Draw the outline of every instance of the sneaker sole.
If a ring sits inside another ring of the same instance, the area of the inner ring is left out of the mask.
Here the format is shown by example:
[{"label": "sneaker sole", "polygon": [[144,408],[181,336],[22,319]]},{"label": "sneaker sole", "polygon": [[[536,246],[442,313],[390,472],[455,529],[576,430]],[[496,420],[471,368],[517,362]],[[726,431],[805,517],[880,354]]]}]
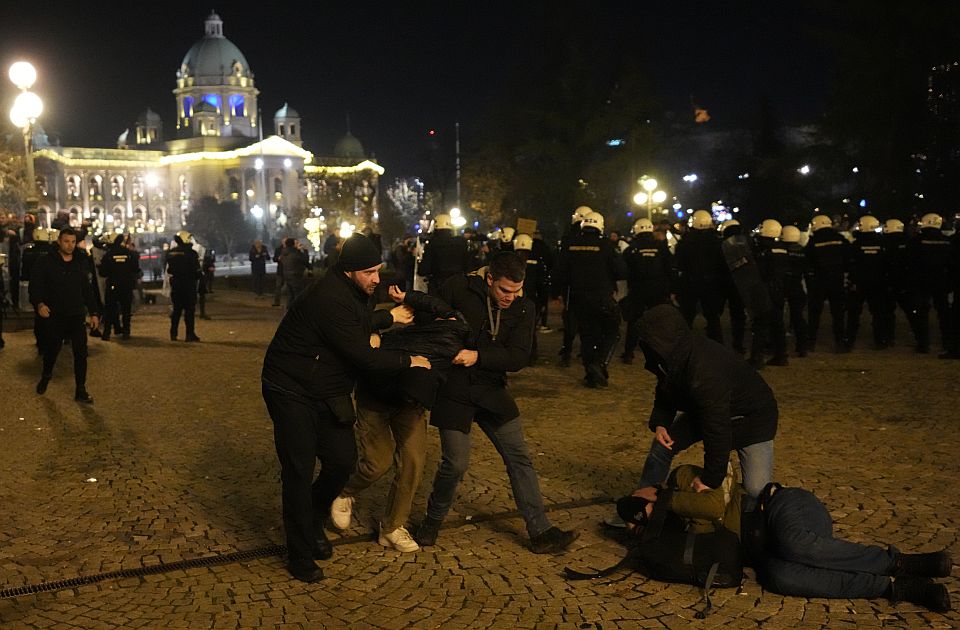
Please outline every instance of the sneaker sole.
[{"label": "sneaker sole", "polygon": [[403,553],[410,553],[415,552],[420,550],[420,546],[417,544],[415,548],[403,549],[399,548],[387,539],[383,537],[378,537],[378,543],[382,546],[393,549],[396,551]]}]

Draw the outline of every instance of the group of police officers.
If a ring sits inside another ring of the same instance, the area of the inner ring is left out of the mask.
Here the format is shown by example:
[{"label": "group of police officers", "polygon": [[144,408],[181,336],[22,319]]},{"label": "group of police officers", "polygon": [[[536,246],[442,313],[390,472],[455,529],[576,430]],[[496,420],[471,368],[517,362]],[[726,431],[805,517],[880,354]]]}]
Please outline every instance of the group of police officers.
[{"label": "group of police officers", "polygon": [[[797,356],[804,357],[818,347],[821,315],[826,304],[830,308],[834,352],[850,352],[857,343],[864,304],[871,314],[873,348],[880,350],[895,344],[895,311],[899,307],[910,326],[918,353],[931,352],[929,314],[932,304],[939,323],[943,359],[960,359],[960,289],[960,230],[946,235],[941,215],[924,214],[912,236],[898,218],[881,222],[871,214],[860,217],[852,233],[839,232],[828,215],[814,215],[808,231],[767,218],[755,230],[747,231],[735,219],[716,224],[710,212],[698,209],[689,219],[686,230],[669,243],[648,218],[636,220],[629,241],[612,239],[604,235],[604,217],[585,205],[576,209],[555,257],[539,235],[516,234],[512,227],[500,230],[479,248],[473,239],[455,236],[448,215],[437,215],[431,239],[426,243],[418,270],[433,289],[448,278],[483,266],[483,253],[492,249],[512,249],[528,259],[524,291],[537,305],[539,330],[547,333],[546,310],[551,294],[563,300],[563,336],[559,365],[569,366],[576,335],[580,336],[585,387],[607,387],[608,367],[620,337],[620,318],[627,322],[622,362],[632,363],[638,342],[637,324],[644,311],[657,304],[675,302],[690,326],[699,312],[705,320],[707,337],[723,343],[721,315],[728,310],[733,350],[748,357],[754,368],[788,365],[787,322]],[[748,321],[752,335],[749,350],[745,343]]]}]

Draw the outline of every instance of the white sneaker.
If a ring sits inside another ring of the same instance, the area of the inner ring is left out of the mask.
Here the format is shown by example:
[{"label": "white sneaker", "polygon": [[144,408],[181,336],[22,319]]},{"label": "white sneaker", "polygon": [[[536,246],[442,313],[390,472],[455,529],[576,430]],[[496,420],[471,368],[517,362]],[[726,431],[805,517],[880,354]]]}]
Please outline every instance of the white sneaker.
[{"label": "white sneaker", "polygon": [[333,502],[331,506],[331,519],[333,526],[339,530],[349,529],[351,522],[352,509],[354,501],[354,497],[346,496],[338,496]]},{"label": "white sneaker", "polygon": [[420,547],[410,534],[406,528],[402,526],[391,532],[384,532],[381,526],[378,542],[381,546],[391,547],[400,552],[412,552],[419,551]]}]

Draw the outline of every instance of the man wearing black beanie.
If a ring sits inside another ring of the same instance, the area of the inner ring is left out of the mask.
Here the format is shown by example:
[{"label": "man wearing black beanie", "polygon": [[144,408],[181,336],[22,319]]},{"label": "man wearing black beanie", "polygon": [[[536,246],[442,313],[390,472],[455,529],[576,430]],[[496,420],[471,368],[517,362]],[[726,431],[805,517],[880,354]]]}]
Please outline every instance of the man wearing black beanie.
[{"label": "man wearing black beanie", "polygon": [[[333,499],[339,495],[357,463],[353,427],[356,417],[352,394],[361,372],[397,373],[409,367],[430,368],[428,359],[398,351],[373,349],[368,341],[374,330],[412,321],[412,310],[405,305],[374,313],[372,298],[380,279],[381,254],[368,238],[356,234],[344,242],[338,263],[321,279],[305,289],[289,307],[267,351],[262,372],[262,392],[274,426],[275,443],[281,466],[283,516],[288,548],[288,569],[297,580],[315,582],[324,577],[314,560],[330,558],[333,549],[323,529]],[[320,458],[321,472],[313,483],[315,460]]]}]

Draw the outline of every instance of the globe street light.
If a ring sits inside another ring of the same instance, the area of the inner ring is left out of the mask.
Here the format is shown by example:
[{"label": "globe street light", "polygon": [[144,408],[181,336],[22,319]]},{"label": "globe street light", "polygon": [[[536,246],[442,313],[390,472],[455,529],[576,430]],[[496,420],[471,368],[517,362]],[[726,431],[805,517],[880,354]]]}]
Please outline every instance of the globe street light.
[{"label": "globe street light", "polygon": [[10,119],[14,125],[20,128],[23,134],[27,181],[27,198],[26,203],[28,212],[37,206],[36,187],[36,180],[32,155],[31,142],[33,125],[43,112],[43,103],[40,97],[28,90],[36,82],[37,74],[35,69],[29,62],[21,61],[11,65],[8,75],[12,82],[21,92],[16,98],[13,106],[10,111]]},{"label": "globe street light", "polygon": [[643,176],[638,182],[644,190],[635,194],[633,198],[634,203],[639,206],[646,206],[647,210],[647,218],[652,220],[652,210],[654,204],[660,205],[667,199],[667,193],[662,190],[657,190],[658,182],[653,178]]}]

